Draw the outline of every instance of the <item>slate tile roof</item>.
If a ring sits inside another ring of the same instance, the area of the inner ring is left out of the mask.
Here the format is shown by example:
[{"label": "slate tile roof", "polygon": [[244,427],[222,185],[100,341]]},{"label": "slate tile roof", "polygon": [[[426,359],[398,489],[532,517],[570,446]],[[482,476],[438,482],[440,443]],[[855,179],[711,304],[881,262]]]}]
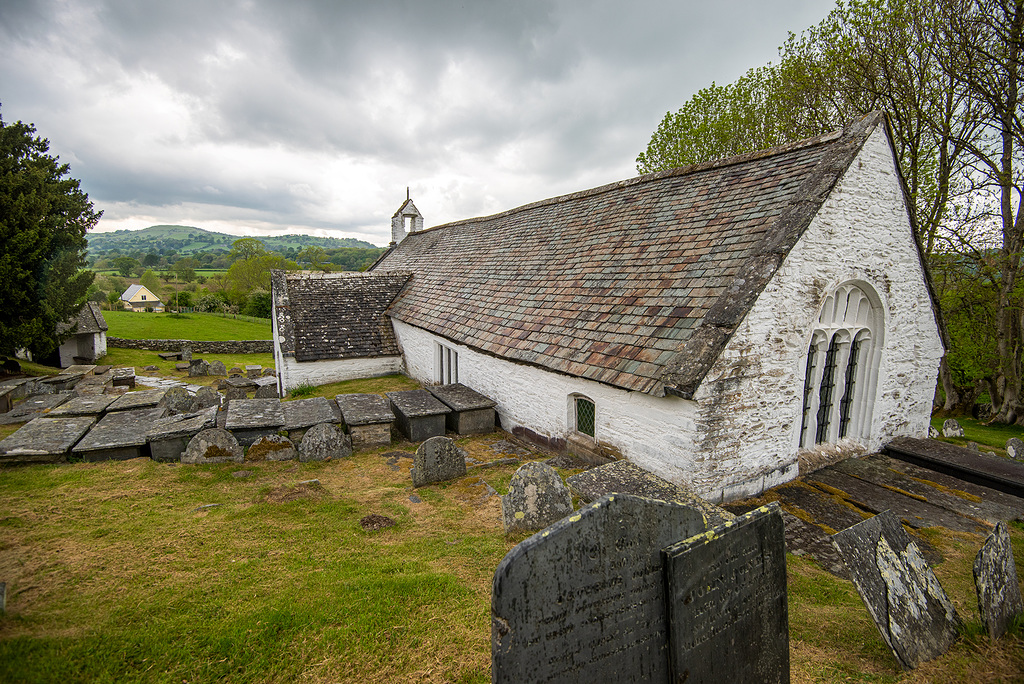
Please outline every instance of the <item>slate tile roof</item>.
[{"label": "slate tile roof", "polygon": [[283,353],[292,353],[297,361],[358,358],[395,355],[400,353],[391,322],[385,311],[409,279],[409,273],[355,274],[286,274],[275,271],[273,288],[279,329],[285,340],[281,345]]},{"label": "slate tile roof", "polygon": [[75,331],[76,334],[106,332],[108,328],[98,303],[89,301],[79,310],[76,316],[71,319],[67,322],[58,324],[58,332],[63,333],[77,324]]},{"label": "slate tile roof", "polygon": [[412,272],[414,276],[388,312],[397,319],[485,353],[630,390],[691,396],[730,336],[870,134],[885,119],[875,113],[842,131],[762,152],[645,176],[532,204],[492,216],[451,223],[410,234],[374,264],[373,273]]}]

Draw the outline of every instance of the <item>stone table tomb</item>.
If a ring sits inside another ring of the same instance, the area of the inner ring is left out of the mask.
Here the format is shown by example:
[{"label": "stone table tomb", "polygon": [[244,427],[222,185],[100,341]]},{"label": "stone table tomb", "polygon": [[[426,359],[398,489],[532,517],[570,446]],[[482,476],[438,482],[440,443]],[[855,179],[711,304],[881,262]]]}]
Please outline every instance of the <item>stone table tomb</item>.
[{"label": "stone table tomb", "polygon": [[160,389],[152,389],[133,392],[128,392],[118,397],[107,409],[108,412],[113,412],[125,410],[133,410],[147,408],[155,408],[164,396],[166,390]]},{"label": "stone table tomb", "polygon": [[106,414],[73,449],[73,455],[87,461],[124,460],[148,455],[146,432],[153,423],[164,416],[166,411],[162,408],[127,411]]},{"label": "stone table tomb", "polygon": [[49,393],[29,396],[20,404],[16,406],[10,411],[0,416],[0,424],[6,424],[26,422],[55,408],[71,398],[71,393]]},{"label": "stone table tomb", "polygon": [[162,462],[175,462],[180,460],[191,439],[204,429],[216,427],[217,411],[215,406],[195,413],[181,414],[164,417],[154,422],[146,432],[146,438],[149,444],[151,459]]},{"label": "stone table tomb", "polygon": [[432,437],[445,436],[446,416],[451,410],[428,391],[423,389],[386,393],[396,418],[398,429],[412,442],[421,442]]},{"label": "stone table tomb", "polygon": [[74,397],[49,411],[48,417],[92,416],[97,417],[104,413],[108,408],[118,397],[110,395],[91,395]]},{"label": "stone table tomb", "polygon": [[336,409],[328,399],[321,397],[310,398],[284,402],[281,404],[284,415],[285,423],[284,428],[288,433],[289,438],[296,443],[300,442],[304,434],[312,426],[321,423],[337,423],[341,420]]},{"label": "stone table tomb", "polygon": [[460,435],[491,433],[495,427],[495,418],[494,401],[460,383],[428,387],[428,391],[452,411],[446,416],[446,428]]},{"label": "stone table tomb", "polygon": [[351,437],[353,450],[389,445],[391,441],[391,432],[395,417],[388,399],[376,394],[344,394],[336,396],[336,401]]},{"label": "stone table tomb", "polygon": [[279,399],[233,399],[229,403],[225,425],[226,429],[231,432],[242,446],[249,446],[261,437],[276,433],[284,427],[285,421],[284,413]]},{"label": "stone table tomb", "polygon": [[50,463],[66,461],[73,447],[96,421],[95,416],[74,416],[76,417],[54,418],[45,417],[33,420],[0,442],[0,463]]},{"label": "stone table tomb", "polygon": [[112,370],[112,385],[116,387],[120,386],[131,387],[131,388],[135,387],[136,381],[136,377],[134,368],[117,368]]}]

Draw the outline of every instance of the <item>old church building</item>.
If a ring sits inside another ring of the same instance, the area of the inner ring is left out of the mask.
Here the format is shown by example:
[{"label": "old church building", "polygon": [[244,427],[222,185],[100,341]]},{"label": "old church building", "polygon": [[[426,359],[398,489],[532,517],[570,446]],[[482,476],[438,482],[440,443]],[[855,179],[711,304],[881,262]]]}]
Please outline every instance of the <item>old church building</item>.
[{"label": "old church building", "polygon": [[366,274],[273,275],[275,355],[283,388],[402,371],[425,383],[460,382],[495,400],[502,428],[557,449],[596,457],[624,458],[668,480],[688,483],[709,500],[727,500],[756,493],[797,476],[799,456],[821,450],[872,451],[896,436],[926,434],[942,345],[921,256],[907,212],[907,200],[884,117],[875,113],[835,133],[760,152],[650,175],[534,203],[495,215],[424,229],[420,213],[408,199],[393,217],[393,245]]}]

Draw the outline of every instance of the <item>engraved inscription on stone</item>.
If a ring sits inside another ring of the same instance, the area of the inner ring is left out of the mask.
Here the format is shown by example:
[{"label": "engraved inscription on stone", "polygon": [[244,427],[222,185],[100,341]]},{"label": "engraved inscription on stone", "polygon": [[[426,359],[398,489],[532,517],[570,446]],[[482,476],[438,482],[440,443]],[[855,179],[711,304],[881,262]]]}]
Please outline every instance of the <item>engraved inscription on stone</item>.
[{"label": "engraved inscription on stone", "polygon": [[492,594],[492,682],[668,682],[667,634],[662,549],[706,529],[703,515],[698,511],[676,504],[626,495],[608,495],[524,541],[507,554],[495,572]]},{"label": "engraved inscription on stone", "polygon": [[748,513],[718,527],[665,549],[670,652],[672,682],[703,683],[733,682],[776,684],[789,683],[789,654],[784,525],[777,503]]}]

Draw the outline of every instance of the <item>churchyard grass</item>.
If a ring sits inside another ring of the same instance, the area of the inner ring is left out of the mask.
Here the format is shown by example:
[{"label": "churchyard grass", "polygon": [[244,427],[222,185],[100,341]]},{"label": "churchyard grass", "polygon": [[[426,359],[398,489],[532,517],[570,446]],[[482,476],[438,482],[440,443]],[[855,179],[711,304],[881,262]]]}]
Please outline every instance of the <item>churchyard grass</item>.
[{"label": "churchyard grass", "polygon": [[200,313],[150,313],[122,311],[104,312],[104,317],[108,324],[108,336],[130,339],[184,339],[202,341],[229,340],[271,340],[271,326],[269,320],[264,323]]},{"label": "churchyard grass", "polygon": [[421,388],[421,384],[401,374],[395,374],[375,378],[357,379],[328,384],[308,389],[304,385],[299,392],[291,391],[286,399],[296,399],[316,397],[322,397],[332,399],[339,394],[354,394],[358,393],[373,394],[383,394],[387,392],[411,390]]},{"label": "churchyard grass", "polygon": [[[980,421],[967,417],[957,417],[956,419],[963,429],[965,437],[940,438],[944,441],[964,447],[970,441],[978,443],[985,450],[991,450],[1002,456],[1006,456],[1005,445],[1007,440],[1014,437],[1024,439],[1024,426],[1014,425],[986,424]],[[933,417],[930,424],[941,433],[945,418]]]},{"label": "churchyard grass", "polygon": [[[220,378],[211,376],[195,378],[188,378],[188,372],[175,370],[176,360],[166,361],[158,356],[158,351],[128,349],[108,347],[107,354],[99,363],[116,366],[135,367],[137,371],[147,375],[151,373],[140,370],[146,366],[153,365],[158,366],[160,375],[198,384],[210,384]],[[263,367],[273,367],[274,362],[272,353],[256,354],[202,354],[194,353],[192,358],[202,358],[208,361],[219,360],[223,362],[228,370],[236,366],[244,371],[245,365],[259,365]]]}]

